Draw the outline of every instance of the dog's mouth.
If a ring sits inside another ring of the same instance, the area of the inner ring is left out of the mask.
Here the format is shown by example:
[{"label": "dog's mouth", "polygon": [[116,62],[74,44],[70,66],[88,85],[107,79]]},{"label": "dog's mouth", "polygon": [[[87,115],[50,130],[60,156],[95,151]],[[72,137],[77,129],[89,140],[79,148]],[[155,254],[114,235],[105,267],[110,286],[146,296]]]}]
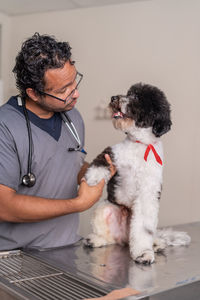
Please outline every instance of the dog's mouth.
[{"label": "dog's mouth", "polygon": [[117,119],[123,119],[125,115],[121,112],[119,111],[114,113],[113,112],[112,118]]},{"label": "dog's mouth", "polygon": [[111,101],[109,105],[110,111],[111,111],[111,115],[113,119],[126,119],[128,117],[127,112],[127,105],[129,101],[129,100],[126,96],[120,95],[116,95],[118,96],[113,96],[111,97]]}]

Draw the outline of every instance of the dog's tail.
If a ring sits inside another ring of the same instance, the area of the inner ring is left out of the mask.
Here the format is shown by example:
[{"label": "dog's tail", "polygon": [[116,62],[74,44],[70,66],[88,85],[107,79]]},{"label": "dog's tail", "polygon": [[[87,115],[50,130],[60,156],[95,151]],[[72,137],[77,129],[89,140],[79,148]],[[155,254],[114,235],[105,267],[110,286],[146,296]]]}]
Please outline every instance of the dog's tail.
[{"label": "dog's tail", "polygon": [[191,243],[191,237],[185,232],[180,231],[176,231],[171,228],[166,228],[162,229],[158,229],[155,237],[164,243],[168,246],[185,246]]}]

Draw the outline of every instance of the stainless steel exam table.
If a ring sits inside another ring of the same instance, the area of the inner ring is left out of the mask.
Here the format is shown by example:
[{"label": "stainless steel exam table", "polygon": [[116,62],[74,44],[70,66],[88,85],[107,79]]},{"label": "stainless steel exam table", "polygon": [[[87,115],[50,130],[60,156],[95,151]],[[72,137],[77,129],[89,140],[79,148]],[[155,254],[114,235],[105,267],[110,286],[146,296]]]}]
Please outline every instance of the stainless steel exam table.
[{"label": "stainless steel exam table", "polygon": [[123,247],[116,245],[92,249],[84,247],[81,241],[72,246],[65,247],[43,251],[13,251],[0,253],[0,299],[4,300],[25,299],[43,299],[50,300],[79,299],[100,297],[113,290],[128,287],[141,291],[140,295],[134,296],[130,296],[124,299],[175,300],[200,300],[200,222],[181,225],[173,227],[177,230],[187,231],[192,240],[190,245],[186,247],[170,247],[162,254],[156,254],[156,262],[149,266],[136,264],[130,257],[128,247]]}]

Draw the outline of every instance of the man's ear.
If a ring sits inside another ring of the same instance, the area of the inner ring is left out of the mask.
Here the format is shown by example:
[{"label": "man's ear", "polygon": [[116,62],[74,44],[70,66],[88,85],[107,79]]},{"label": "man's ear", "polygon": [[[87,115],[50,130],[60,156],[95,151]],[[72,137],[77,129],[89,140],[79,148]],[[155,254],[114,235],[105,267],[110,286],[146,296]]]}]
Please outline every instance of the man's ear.
[{"label": "man's ear", "polygon": [[26,91],[27,94],[30,99],[32,99],[32,100],[37,102],[38,100],[38,96],[34,89],[30,88],[27,88]]}]

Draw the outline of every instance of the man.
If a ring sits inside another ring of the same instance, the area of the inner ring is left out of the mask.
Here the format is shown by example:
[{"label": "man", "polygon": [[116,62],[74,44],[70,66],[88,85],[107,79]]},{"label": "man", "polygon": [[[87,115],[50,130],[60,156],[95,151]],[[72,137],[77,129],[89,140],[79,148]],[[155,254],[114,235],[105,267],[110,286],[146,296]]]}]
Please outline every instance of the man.
[{"label": "man", "polygon": [[[63,246],[74,243],[80,238],[77,234],[78,224],[78,213],[89,208],[98,201],[102,193],[104,183],[103,179],[97,186],[89,187],[85,181],[80,183],[82,177],[87,167],[87,163],[83,164],[85,152],[83,148],[84,144],[84,124],[79,112],[74,108],[80,93],[77,89],[82,77],[71,58],[71,48],[67,42],[57,42],[53,37],[36,33],[29,39],[24,42],[21,50],[16,58],[16,64],[13,70],[16,77],[16,85],[21,95],[12,97],[0,109],[0,250],[16,249],[26,247],[39,249]],[[77,177],[79,178],[80,187],[77,194]],[[113,168],[108,156],[107,160]]]}]

